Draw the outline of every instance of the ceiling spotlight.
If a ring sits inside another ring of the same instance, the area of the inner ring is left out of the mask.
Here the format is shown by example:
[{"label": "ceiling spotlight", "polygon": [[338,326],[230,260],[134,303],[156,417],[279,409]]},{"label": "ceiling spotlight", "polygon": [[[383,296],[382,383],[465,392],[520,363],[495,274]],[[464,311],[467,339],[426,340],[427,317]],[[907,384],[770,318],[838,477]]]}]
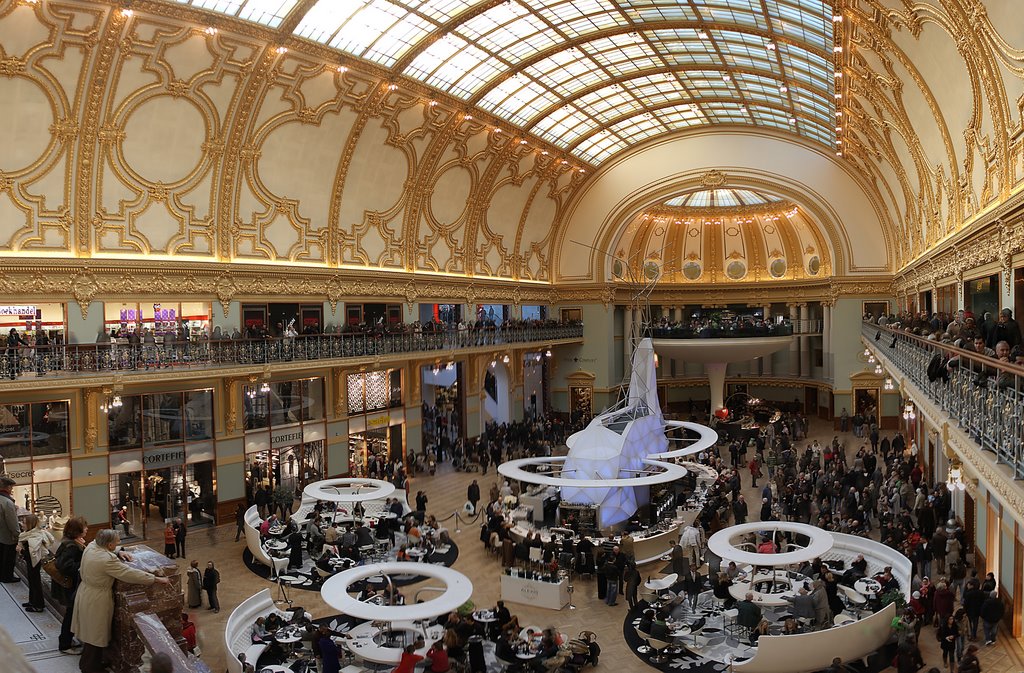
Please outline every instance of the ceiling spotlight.
[{"label": "ceiling spotlight", "polygon": [[837,78],[837,79],[842,77],[843,76],[842,71],[837,70],[837,71],[834,72],[834,77]]},{"label": "ceiling spotlight", "polygon": [[747,107],[745,105],[741,105],[739,108],[739,112],[744,113],[748,112],[747,111]]},{"label": "ceiling spotlight", "polygon": [[778,48],[775,42],[769,41],[765,46],[768,51],[774,51]]},{"label": "ceiling spotlight", "polygon": [[132,16],[134,11],[128,8],[125,8],[120,10],[120,15],[123,17],[128,18]]},{"label": "ceiling spotlight", "polygon": [[523,139],[519,141],[520,146],[521,145],[527,145],[528,143],[528,141],[524,139]]},{"label": "ceiling spotlight", "polygon": [[837,145],[839,145],[843,143],[842,139],[837,139],[836,141]]},{"label": "ceiling spotlight", "polygon": [[837,131],[835,132],[842,132],[843,128],[842,126],[837,126],[835,130]]},{"label": "ceiling spotlight", "polygon": [[287,53],[288,52],[288,48],[284,46],[278,46],[275,51],[279,55],[283,55]]},{"label": "ceiling spotlight", "polygon": [[790,117],[789,119],[789,123],[791,124],[795,124],[797,123],[797,119],[794,117]]},{"label": "ceiling spotlight", "polygon": [[837,157],[841,157],[843,156],[843,152],[839,151],[837,151],[836,154]]},{"label": "ceiling spotlight", "polygon": [[843,20],[843,16],[840,14],[834,14],[832,17],[832,22],[835,23],[841,23]]},{"label": "ceiling spotlight", "polygon": [[463,115],[463,119],[467,121],[474,119],[472,115],[467,113]]},{"label": "ceiling spotlight", "polygon": [[833,52],[837,54],[843,52],[843,47],[838,45],[837,45],[833,47]]},{"label": "ceiling spotlight", "polygon": [[839,110],[837,110],[836,113],[836,117],[839,118],[843,116],[843,112]]},{"label": "ceiling spotlight", "polygon": [[212,26],[209,26],[204,29],[205,33],[212,36],[217,34],[218,33],[218,29],[217,28]]},{"label": "ceiling spotlight", "polygon": [[346,73],[348,69],[347,66],[341,65],[340,64],[337,68],[337,73],[342,74]]},{"label": "ceiling spotlight", "polygon": [[545,352],[545,357],[550,357],[552,356],[552,352],[551,349],[547,349]]},{"label": "ceiling spotlight", "polygon": [[727,73],[722,76],[723,81],[727,82],[731,81],[732,78],[730,74]]},{"label": "ceiling spotlight", "polygon": [[434,100],[432,100],[428,102],[430,107],[435,107],[438,105],[438,101]]},{"label": "ceiling spotlight", "polygon": [[843,98],[843,94],[841,92],[837,92],[834,94],[834,98],[837,100],[838,100]]},{"label": "ceiling spotlight", "polygon": [[395,91],[399,88],[397,84],[392,82],[393,83],[389,83],[387,87],[389,91]]},{"label": "ceiling spotlight", "polygon": [[579,171],[577,172],[581,173],[585,173],[586,171],[585,169],[581,168],[577,170]]},{"label": "ceiling spotlight", "polygon": [[500,128],[496,127],[492,129],[495,134],[499,134],[503,131]]},{"label": "ceiling spotlight", "polygon": [[569,162],[566,160],[562,160],[560,163],[563,165],[567,165]]},{"label": "ceiling spotlight", "polygon": [[703,39],[708,39],[709,36],[706,30],[702,29],[698,29],[697,34],[698,38]]},{"label": "ceiling spotlight", "polygon": [[550,153],[548,151],[544,150],[540,152],[542,156],[546,156]]},{"label": "ceiling spotlight", "polygon": [[788,93],[789,89],[787,85],[783,85],[779,87],[779,92],[783,94]]}]

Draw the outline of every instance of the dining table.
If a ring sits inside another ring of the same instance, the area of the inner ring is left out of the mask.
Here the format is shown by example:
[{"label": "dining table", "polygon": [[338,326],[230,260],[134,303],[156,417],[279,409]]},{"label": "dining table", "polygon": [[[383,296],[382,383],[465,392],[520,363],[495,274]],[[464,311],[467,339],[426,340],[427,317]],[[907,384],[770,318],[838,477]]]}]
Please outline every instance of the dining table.
[{"label": "dining table", "polygon": [[854,584],[854,590],[868,598],[874,598],[882,589],[881,585],[877,580],[870,578],[860,578]]}]

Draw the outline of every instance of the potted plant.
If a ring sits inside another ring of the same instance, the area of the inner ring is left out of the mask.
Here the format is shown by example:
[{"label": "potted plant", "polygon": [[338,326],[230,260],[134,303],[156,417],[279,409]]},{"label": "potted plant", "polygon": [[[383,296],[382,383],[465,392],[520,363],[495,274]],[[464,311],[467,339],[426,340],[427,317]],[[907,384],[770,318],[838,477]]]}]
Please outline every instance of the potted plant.
[{"label": "potted plant", "polygon": [[280,509],[282,517],[291,512],[294,499],[293,489],[280,485],[274,489],[272,497],[275,507]]}]

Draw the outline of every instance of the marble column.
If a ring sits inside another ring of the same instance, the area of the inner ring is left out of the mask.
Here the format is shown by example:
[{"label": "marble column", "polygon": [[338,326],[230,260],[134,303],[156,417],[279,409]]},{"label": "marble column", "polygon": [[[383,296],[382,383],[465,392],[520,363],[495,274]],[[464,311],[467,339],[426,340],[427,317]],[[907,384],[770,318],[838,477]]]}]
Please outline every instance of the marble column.
[{"label": "marble column", "polygon": [[[794,336],[790,344],[789,355],[789,372],[792,377],[799,376],[800,355],[799,352],[799,337]],[[789,318],[792,325],[794,334],[798,334],[802,331],[798,316],[798,308],[797,304],[788,304],[789,314]]]},{"label": "marble column", "polygon": [[831,342],[831,330],[832,308],[829,304],[823,303],[822,308],[823,357],[824,380],[832,380],[833,373],[832,372],[833,362]]},{"label": "marble column", "polygon": [[[800,377],[805,378],[811,376],[810,341],[811,337],[805,336],[801,336],[799,340],[800,362]],[[800,304],[801,333],[805,334],[811,332],[811,322],[809,318],[809,307],[807,303]]]},{"label": "marble column", "polygon": [[704,368],[709,381],[711,406],[712,414],[717,410],[724,406],[724,391],[727,363],[705,363]]},{"label": "marble column", "polygon": [[633,338],[634,320],[635,309],[629,305],[623,308],[623,366],[624,378],[628,378],[631,374],[632,338]]},{"label": "marble column", "polygon": [[[772,361],[773,353],[762,357],[762,376],[772,376]],[[766,322],[769,322],[772,318],[770,305],[763,306],[763,316]]]}]

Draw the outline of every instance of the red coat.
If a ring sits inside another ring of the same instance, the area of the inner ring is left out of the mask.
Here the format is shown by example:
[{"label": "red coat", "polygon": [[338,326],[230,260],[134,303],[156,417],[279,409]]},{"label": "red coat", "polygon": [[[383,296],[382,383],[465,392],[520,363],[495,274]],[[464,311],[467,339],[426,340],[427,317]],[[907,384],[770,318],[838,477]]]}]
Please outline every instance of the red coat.
[{"label": "red coat", "polygon": [[943,589],[936,589],[933,596],[933,606],[934,610],[938,615],[945,616],[952,614],[954,609],[955,601],[955,597],[954,592],[947,588]]}]

